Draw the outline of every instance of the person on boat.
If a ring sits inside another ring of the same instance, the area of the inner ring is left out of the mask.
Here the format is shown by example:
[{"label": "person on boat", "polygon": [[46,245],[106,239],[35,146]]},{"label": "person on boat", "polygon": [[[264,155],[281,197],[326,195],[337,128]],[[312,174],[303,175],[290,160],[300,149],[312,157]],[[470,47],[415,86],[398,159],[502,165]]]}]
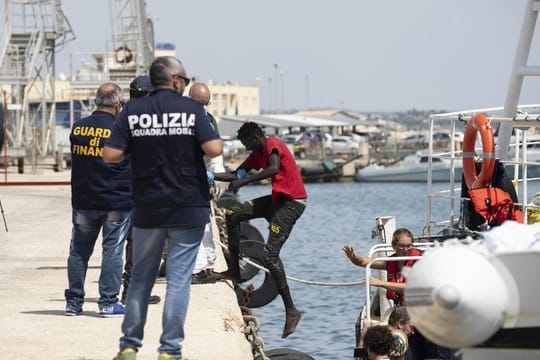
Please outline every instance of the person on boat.
[{"label": "person on boat", "polygon": [[414,333],[414,329],[411,323],[411,320],[406,307],[402,306],[394,309],[390,315],[388,321],[388,325],[396,342],[395,346],[389,354],[391,358],[399,359],[400,360],[411,359],[412,353],[409,347],[409,342],[408,337]]},{"label": "person on boat", "polygon": [[369,360],[388,360],[390,359],[388,355],[394,346],[394,338],[388,326],[382,325],[376,325],[368,328],[363,336],[363,347],[367,350]]},{"label": "person on boat", "polygon": [[399,330],[407,335],[411,335],[414,331],[414,329],[411,323],[411,320],[406,307],[402,306],[394,309],[390,315],[388,320],[388,324],[392,330]]},{"label": "person on boat", "polygon": [[[240,222],[256,218],[265,218],[269,223],[269,234],[264,250],[264,264],[269,270],[283,301],[286,312],[286,319],[282,337],[285,338],[294,332],[301,318],[301,314],[294,305],[284,270],[279,257],[279,253],[289,236],[296,222],[301,216],[307,206],[307,195],[302,178],[294,158],[284,142],[276,137],[266,136],[260,126],[254,122],[246,122],[239,128],[237,137],[250,153],[246,160],[232,173],[215,174],[215,179],[222,181],[231,181],[229,190],[234,191],[247,184],[270,178],[272,185],[272,191],[271,195],[256,198],[234,206],[226,211],[226,220],[228,235],[228,247],[230,254],[228,258],[228,270],[214,275],[219,279],[240,280],[239,254],[240,232]],[[246,175],[251,169],[260,171],[251,175]]]},{"label": "person on boat", "polygon": [[[372,265],[372,269],[387,270],[387,281],[381,280],[370,276],[370,284],[374,286],[386,288],[387,292],[387,298],[394,301],[394,306],[399,307],[403,302],[403,295],[405,288],[406,279],[401,272],[404,266],[411,267],[416,260],[395,261],[375,261]],[[443,360],[450,359],[451,353],[450,349],[439,346],[430,341],[417,331],[414,331],[409,337],[410,351],[407,355],[406,359],[421,360],[426,358]],[[392,257],[411,256],[419,256],[423,253],[420,250],[413,247],[413,241],[414,237],[411,231],[405,228],[399,228],[394,231],[391,243],[395,251]],[[356,254],[351,245],[344,245],[343,250],[352,263],[358,266],[364,267],[374,259]]]},{"label": "person on boat", "polygon": [[[372,269],[383,270],[387,270],[387,281],[382,280],[374,277],[369,278],[371,286],[384,287],[387,291],[387,298],[394,301],[394,305],[399,306],[403,301],[403,295],[405,287],[405,278],[401,272],[404,266],[412,266],[415,260],[402,260],[398,261],[375,261],[371,266]],[[395,251],[392,257],[419,256],[423,253],[421,251],[413,247],[413,241],[414,237],[410,230],[404,228],[400,228],[394,231],[391,244]],[[363,267],[367,266],[373,259],[368,257],[363,256],[356,254],[353,247],[347,244],[342,248],[346,255],[353,264]]]}]

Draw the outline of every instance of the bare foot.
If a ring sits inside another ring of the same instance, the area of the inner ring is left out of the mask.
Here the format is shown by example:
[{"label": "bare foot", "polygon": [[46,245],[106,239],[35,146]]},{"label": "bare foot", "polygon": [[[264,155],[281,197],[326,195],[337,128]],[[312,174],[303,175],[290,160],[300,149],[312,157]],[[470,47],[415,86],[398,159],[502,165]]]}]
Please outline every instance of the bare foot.
[{"label": "bare foot", "polygon": [[213,272],[212,275],[216,280],[230,280],[236,282],[240,281],[240,275],[232,272],[226,271],[222,272]]},{"label": "bare foot", "polygon": [[301,314],[298,310],[294,309],[292,310],[287,310],[286,313],[286,320],[284,329],[281,338],[285,338],[287,337],[294,332],[300,320],[302,315]]}]

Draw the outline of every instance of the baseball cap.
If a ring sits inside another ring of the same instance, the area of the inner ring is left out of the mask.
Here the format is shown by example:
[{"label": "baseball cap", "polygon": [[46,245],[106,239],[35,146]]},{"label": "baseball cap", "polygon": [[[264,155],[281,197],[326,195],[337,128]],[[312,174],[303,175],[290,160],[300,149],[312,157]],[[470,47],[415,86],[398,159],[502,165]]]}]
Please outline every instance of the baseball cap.
[{"label": "baseball cap", "polygon": [[130,84],[130,96],[133,97],[137,97],[144,96],[153,90],[153,86],[152,85],[149,77],[145,75],[140,75],[135,78]]}]

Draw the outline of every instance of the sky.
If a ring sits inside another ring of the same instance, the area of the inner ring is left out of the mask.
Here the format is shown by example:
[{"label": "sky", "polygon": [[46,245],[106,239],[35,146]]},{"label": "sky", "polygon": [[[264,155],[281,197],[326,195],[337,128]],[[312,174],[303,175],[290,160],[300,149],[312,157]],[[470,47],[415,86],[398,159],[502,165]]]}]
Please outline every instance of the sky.
[{"label": "sky", "polygon": [[[176,45],[177,56],[184,64],[189,76],[195,76],[203,81],[226,82],[260,86],[261,107],[267,110],[316,108],[339,108],[358,111],[403,111],[415,108],[421,110],[459,110],[503,105],[527,0],[456,0],[443,2],[434,0],[340,0],[329,1],[313,0],[198,0],[186,1],[146,0],[146,12],[155,20],[155,42],[170,42]],[[64,0],[62,5],[77,37],[58,57],[58,71],[70,72],[67,63],[68,53],[89,53],[111,48],[109,0],[76,1]],[[528,82],[520,103],[536,102],[540,87],[535,80]],[[531,52],[531,59],[540,59],[538,47]]]}]

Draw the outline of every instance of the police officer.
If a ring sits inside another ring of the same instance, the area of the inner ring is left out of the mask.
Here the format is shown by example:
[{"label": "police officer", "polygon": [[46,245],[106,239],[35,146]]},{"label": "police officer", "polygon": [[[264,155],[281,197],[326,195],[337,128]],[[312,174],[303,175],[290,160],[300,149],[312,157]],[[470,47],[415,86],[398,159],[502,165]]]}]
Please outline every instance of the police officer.
[{"label": "police officer", "polygon": [[68,275],[69,287],[65,292],[66,305],[65,314],[69,316],[81,315],[85,297],[84,284],[88,263],[100,231],[103,235],[101,271],[99,281],[99,296],[98,304],[100,315],[104,317],[120,316],[124,315],[124,307],[118,303],[118,296],[121,280],[123,247],[130,223],[130,211],[132,207],[131,194],[131,183],[128,160],[114,165],[106,164],[102,159],[103,146],[111,131],[115,117],[122,107],[121,89],[115,83],[104,83],[98,88],[95,99],[97,109],[91,115],[76,122],[73,126],[70,136],[72,159],[71,186],[72,196],[72,217],[73,227],[68,260]]},{"label": "police officer", "polygon": [[203,156],[215,157],[222,153],[222,142],[217,133],[208,122],[203,106],[198,102],[181,95],[190,81],[181,62],[174,57],[157,57],[150,66],[150,77],[154,90],[150,95],[128,103],[117,119],[110,138],[105,147],[103,158],[106,162],[117,163],[131,155],[134,206],[133,215],[133,261],[132,276],[126,303],[127,312],[122,325],[123,336],[120,340],[120,351],[114,359],[119,360],[133,360],[142,343],[149,296],[157,274],[164,244],[168,243],[166,279],[167,283],[166,298],[164,306],[159,350],[161,359],[182,358],[181,342],[184,338],[184,326],[189,298],[192,271],[205,226],[209,219],[209,190]]}]

